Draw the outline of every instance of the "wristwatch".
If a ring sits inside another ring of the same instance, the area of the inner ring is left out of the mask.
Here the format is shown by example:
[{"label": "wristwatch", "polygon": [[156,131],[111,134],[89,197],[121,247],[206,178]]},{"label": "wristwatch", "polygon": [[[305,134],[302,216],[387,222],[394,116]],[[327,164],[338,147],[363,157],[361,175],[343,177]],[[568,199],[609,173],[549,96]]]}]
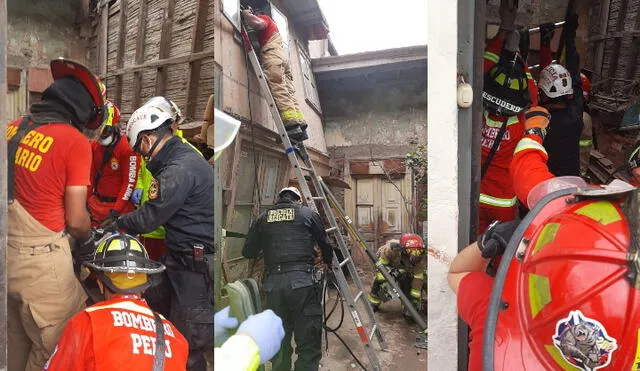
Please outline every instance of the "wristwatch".
[{"label": "wristwatch", "polygon": [[543,141],[546,135],[546,129],[543,129],[538,127],[534,127],[525,130],[525,135],[529,135],[532,134],[539,136]]}]

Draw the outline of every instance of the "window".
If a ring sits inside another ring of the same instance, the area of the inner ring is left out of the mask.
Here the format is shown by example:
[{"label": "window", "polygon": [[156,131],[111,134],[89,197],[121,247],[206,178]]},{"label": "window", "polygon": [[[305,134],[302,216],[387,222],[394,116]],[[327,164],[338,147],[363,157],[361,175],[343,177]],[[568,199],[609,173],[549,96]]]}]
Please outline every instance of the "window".
[{"label": "window", "polygon": [[302,48],[299,48],[300,61],[302,70],[303,78],[304,91],[306,100],[310,105],[313,108],[319,113],[321,113],[321,108],[318,94],[317,87],[313,73],[310,59],[303,50]]},{"label": "window", "polygon": [[223,8],[223,13],[236,28],[240,30],[240,0],[222,0]]},{"label": "window", "polygon": [[289,38],[288,23],[287,19],[282,12],[279,11],[275,6],[271,6],[272,13],[272,17],[278,28],[280,35],[282,39],[284,52],[287,57],[291,60],[289,52]]}]

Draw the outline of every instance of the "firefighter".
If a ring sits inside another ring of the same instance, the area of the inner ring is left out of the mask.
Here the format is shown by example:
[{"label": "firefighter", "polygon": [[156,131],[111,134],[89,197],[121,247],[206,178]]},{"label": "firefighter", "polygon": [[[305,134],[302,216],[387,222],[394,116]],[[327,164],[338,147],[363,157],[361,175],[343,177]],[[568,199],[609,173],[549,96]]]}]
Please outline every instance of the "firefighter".
[{"label": "firefighter", "polygon": [[160,105],[147,105],[136,110],[128,121],[125,132],[132,148],[142,156],[148,169],[154,178],[149,187],[149,200],[135,211],[116,218],[105,226],[106,230],[121,229],[132,234],[145,234],[163,225],[166,231],[166,244],[168,252],[159,259],[166,267],[166,271],[155,278],[152,287],[144,294],[150,306],[170,319],[189,342],[189,356],[187,366],[188,371],[206,370],[206,363],[203,354],[210,349],[213,339],[213,289],[212,284],[214,203],[213,198],[213,169],[207,161],[179,138],[172,134],[171,126],[174,122],[172,114],[163,110]]},{"label": "firefighter", "polygon": [[[199,154],[202,153],[187,141],[183,136],[182,130],[178,129],[178,125],[184,120],[179,107],[171,100],[162,96],[157,96],[148,100],[143,106],[158,106],[166,112],[170,112],[173,120],[171,127],[174,136],[180,138],[182,142],[186,144]],[[141,240],[145,246],[151,258],[157,260],[166,253],[167,249],[165,242],[166,232],[164,227],[160,226],[155,230],[141,235]],[[154,178],[146,166],[143,159],[137,177],[137,182],[131,198],[133,203],[139,207],[149,200],[149,191]]]},{"label": "firefighter", "polygon": [[527,65],[518,52],[519,37],[515,27],[516,10],[501,9],[501,25],[496,37],[489,42],[485,51],[484,60],[485,75],[483,93],[482,150],[482,177],[480,186],[479,235],[483,232],[494,219],[506,221],[515,219],[517,208],[517,201],[509,175],[509,168],[516,143],[523,136],[524,110],[532,103],[537,104],[537,89],[534,81],[528,71]]},{"label": "firefighter", "polygon": [[134,189],[140,164],[140,158],[131,148],[126,137],[122,136],[119,124],[120,116],[118,108],[106,99],[105,119],[99,129],[99,139],[91,142],[92,148],[91,184],[88,197],[88,206],[92,219],[92,226],[96,227],[113,212],[123,214],[133,211],[135,207],[130,198]]},{"label": "firefighter", "polygon": [[[494,349],[494,370],[505,370],[597,369],[605,367],[616,370],[629,369],[636,363],[637,333],[628,329],[637,328],[640,322],[638,312],[633,310],[640,305],[636,280],[640,263],[631,246],[628,218],[621,208],[622,199],[613,195],[606,198],[565,196],[544,204],[526,227],[519,245],[525,248],[510,264],[501,297],[504,304],[498,316]],[[448,277],[449,285],[456,294],[459,314],[471,328],[469,370],[482,370],[484,330],[494,279],[485,272],[490,259],[503,253],[519,224],[513,222],[493,224],[479,240],[462,251],[451,264]],[[512,164],[512,174],[518,197],[532,209],[542,196],[567,185],[562,177],[555,179],[546,166],[546,151],[542,144],[550,116],[544,108],[535,107],[527,115],[526,127],[530,132],[519,142]]]},{"label": "firefighter", "polygon": [[550,44],[555,28],[553,24],[544,24],[540,26],[542,43],[541,52],[541,70],[538,85],[540,93],[539,97],[540,105],[544,106],[551,114],[550,130],[543,143],[549,156],[548,165],[550,171],[556,176],[580,176],[580,138],[584,128],[583,115],[585,102],[583,97],[582,82],[580,77],[579,56],[576,49],[575,38],[578,22],[578,15],[574,12],[567,20],[564,26],[564,39],[566,55],[567,67],[551,62],[551,51]]},{"label": "firefighter", "polygon": [[78,263],[90,258],[95,248],[86,207],[87,188],[90,184],[91,148],[88,138],[83,135],[83,129],[96,129],[102,121],[104,103],[97,78],[82,65],[69,60],[59,59],[51,62],[50,67],[54,82],[44,91],[40,102],[31,104],[29,116],[17,119],[8,125],[7,132],[9,165],[8,174],[9,188],[7,258],[7,301],[8,369],[12,371],[40,370],[52,353],[65,325],[73,315],[84,308],[87,297],[74,273],[70,245],[74,244],[73,255]]},{"label": "firefighter", "polygon": [[[146,251],[139,241],[130,235],[115,233],[102,242],[96,250],[94,260],[83,263],[96,279],[100,292],[104,296],[104,300],[89,307],[77,314],[69,321],[51,358],[43,369],[49,371],[96,371],[121,369],[124,365],[131,370],[150,370],[158,359],[164,354],[164,370],[169,371],[185,370],[188,351],[188,344],[184,337],[171,322],[151,310],[141,295],[150,285],[148,276],[162,272],[166,268],[161,264],[150,260]],[[162,343],[159,339],[164,339],[164,352],[155,352]],[[163,335],[157,331],[158,327],[163,329]]]},{"label": "firefighter", "polygon": [[276,24],[271,17],[256,10],[243,9],[242,15],[249,26],[258,31],[258,36],[260,47],[259,54],[263,71],[271,91],[274,100],[280,112],[281,118],[290,138],[297,141],[303,141],[308,139],[305,119],[296,99],[290,63],[283,49],[282,38]]},{"label": "firefighter", "polygon": [[590,161],[590,153],[593,148],[593,137],[592,120],[588,104],[590,96],[590,81],[584,73],[580,74],[584,104],[583,115],[583,124],[584,124],[579,143],[580,149],[580,174],[583,178],[588,179],[588,173]]},{"label": "firefighter", "polygon": [[297,358],[295,370],[317,370],[322,355],[321,350],[322,313],[321,302],[321,283],[314,279],[314,244],[318,244],[322,251],[322,260],[326,268],[331,265],[333,250],[319,214],[310,208],[301,204],[302,195],[296,187],[286,187],[279,192],[277,203],[272,209],[262,213],[250,229],[242,253],[245,258],[256,258],[264,250],[265,273],[264,290],[266,294],[267,306],[283,319],[285,330],[285,336],[282,348],[272,362],[276,371],[291,369],[291,336],[295,336]]},{"label": "firefighter", "polygon": [[[426,255],[422,239],[417,234],[403,234],[399,242],[396,240],[391,240],[377,251],[378,259],[376,266],[385,266],[397,282],[404,293],[412,302],[416,309],[420,308],[421,291],[425,279],[424,274],[426,267]],[[368,296],[368,299],[374,309],[377,313],[382,302],[387,301],[392,298],[388,293],[389,287],[387,281],[381,273],[377,272],[371,291]],[[412,318],[406,308],[404,314],[406,318]]]},{"label": "firefighter", "polygon": [[[255,315],[250,315],[238,328],[238,320],[228,315],[231,308],[227,307],[215,314],[214,322],[215,326],[215,344],[222,347],[215,348],[214,359],[214,369],[221,370],[232,370],[253,371],[273,357],[279,350],[285,334],[282,319],[269,309]],[[229,338],[229,331],[237,328],[236,334]]]}]

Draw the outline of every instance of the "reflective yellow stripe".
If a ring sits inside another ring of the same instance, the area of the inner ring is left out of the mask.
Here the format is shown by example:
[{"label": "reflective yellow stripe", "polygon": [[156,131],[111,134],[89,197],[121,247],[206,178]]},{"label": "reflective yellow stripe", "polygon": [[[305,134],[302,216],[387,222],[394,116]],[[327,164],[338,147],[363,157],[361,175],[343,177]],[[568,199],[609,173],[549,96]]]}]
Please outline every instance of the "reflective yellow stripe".
[{"label": "reflective yellow stripe", "polygon": [[403,274],[407,272],[407,270],[405,269],[399,269],[399,271],[398,269],[399,273]]},{"label": "reflective yellow stripe", "polygon": [[543,145],[542,145],[536,141],[530,138],[525,137],[519,141],[515,149],[514,154],[514,155],[521,151],[529,149],[533,149],[542,151],[544,154],[548,154],[547,153]]},{"label": "reflective yellow stripe", "polygon": [[[485,124],[489,127],[501,127],[503,123],[499,121],[492,120],[489,116],[487,111],[484,111]],[[517,115],[513,115],[515,116],[509,116],[507,120],[507,127],[512,125],[515,124],[519,123],[519,120]]]},{"label": "reflective yellow stripe", "polygon": [[411,289],[410,294],[413,298],[420,299],[421,295],[421,294],[420,290],[416,289]]},{"label": "reflective yellow stripe", "polygon": [[588,147],[592,145],[592,140],[580,140],[579,143],[580,147]]},{"label": "reflective yellow stripe", "polygon": [[370,303],[376,304],[380,304],[381,302],[381,300],[377,298],[377,297],[370,293],[368,296],[368,299]]},{"label": "reflective yellow stripe", "polygon": [[424,280],[424,273],[417,273],[419,274],[414,274],[413,278],[416,279]]},{"label": "reflective yellow stripe", "polygon": [[281,116],[282,120],[287,120],[296,119],[298,114],[296,110],[286,110],[281,112]]},{"label": "reflective yellow stripe", "polygon": [[598,222],[603,225],[607,225],[618,221],[622,219],[620,214],[612,203],[603,199],[602,201],[593,202],[576,210],[575,213],[581,215],[588,217]]},{"label": "reflective yellow stripe", "polygon": [[302,111],[296,111],[296,118],[302,121],[304,121],[304,115]]},{"label": "reflective yellow stripe", "polygon": [[256,370],[260,364],[260,350],[251,336],[234,335],[230,338],[219,348],[214,348],[214,365],[213,369],[218,370],[236,370],[249,371]]},{"label": "reflective yellow stripe", "polygon": [[531,74],[532,73],[527,72],[526,75],[527,79],[529,79],[533,80],[533,78]]},{"label": "reflective yellow stripe", "polygon": [[376,266],[383,265],[388,265],[389,263],[389,262],[386,258],[382,257],[380,257],[376,264]]},{"label": "reflective yellow stripe", "polygon": [[514,197],[510,199],[506,199],[494,197],[484,194],[480,193],[480,203],[492,206],[499,207],[511,207],[515,206],[518,197]]},{"label": "reflective yellow stripe", "polygon": [[484,56],[484,58],[496,63],[499,61],[499,56],[496,54],[489,51],[485,51]]},{"label": "reflective yellow stripe", "polygon": [[377,272],[376,275],[376,279],[377,281],[381,281],[385,280],[384,276],[379,272]]}]

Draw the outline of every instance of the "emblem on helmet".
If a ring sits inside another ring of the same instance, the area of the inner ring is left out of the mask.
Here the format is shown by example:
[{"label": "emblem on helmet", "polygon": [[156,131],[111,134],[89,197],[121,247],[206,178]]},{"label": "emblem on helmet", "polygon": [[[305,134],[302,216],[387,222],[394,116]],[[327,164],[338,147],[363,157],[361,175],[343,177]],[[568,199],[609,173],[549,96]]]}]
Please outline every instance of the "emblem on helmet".
[{"label": "emblem on helmet", "polygon": [[606,367],[611,362],[612,354],[617,348],[617,341],[608,335],[603,325],[599,322],[584,316],[580,309],[569,313],[568,317],[557,322],[555,335],[553,337],[554,344],[560,351],[566,361],[572,365],[582,370],[591,371]]}]

